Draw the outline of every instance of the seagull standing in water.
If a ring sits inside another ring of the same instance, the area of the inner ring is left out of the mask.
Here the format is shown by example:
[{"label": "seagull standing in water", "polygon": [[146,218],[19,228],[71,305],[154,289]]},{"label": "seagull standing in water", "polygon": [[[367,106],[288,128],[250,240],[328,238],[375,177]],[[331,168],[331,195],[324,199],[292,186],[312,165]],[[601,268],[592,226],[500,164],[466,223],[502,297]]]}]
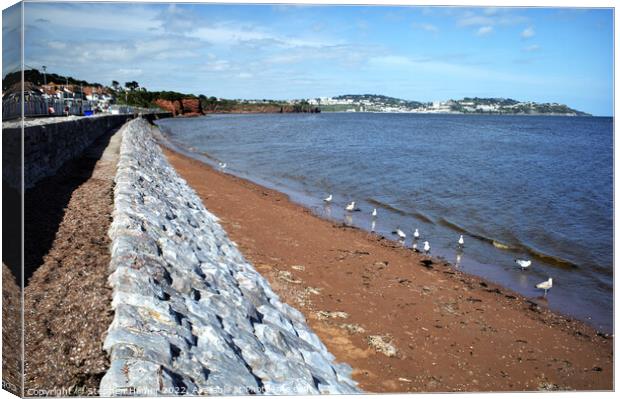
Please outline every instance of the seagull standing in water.
[{"label": "seagull standing in water", "polygon": [[521,259],[515,259],[515,263],[519,266],[520,266],[522,270],[526,269],[527,268],[532,264],[531,260]]},{"label": "seagull standing in water", "polygon": [[345,207],[345,210],[349,212],[351,212],[355,210],[355,201],[353,201]]},{"label": "seagull standing in water", "polygon": [[428,241],[425,241],[424,244],[424,250],[425,254],[429,254],[431,249],[430,245]]},{"label": "seagull standing in water", "polygon": [[552,278],[550,276],[549,279],[546,281],[536,284],[536,288],[544,290],[544,295],[546,296],[548,290],[552,288],[553,284]]},{"label": "seagull standing in water", "polygon": [[332,194],[329,194],[323,201],[329,204],[330,203],[332,202],[333,198]]},{"label": "seagull standing in water", "polygon": [[416,240],[420,238],[420,235],[418,229],[416,228],[413,234],[414,239],[416,239]]},{"label": "seagull standing in water", "polygon": [[377,210],[375,207],[372,212],[372,217],[377,217]]},{"label": "seagull standing in water", "polygon": [[398,227],[394,233],[398,235],[399,239],[404,240],[406,239],[406,234],[399,228]]},{"label": "seagull standing in water", "polygon": [[463,235],[460,235],[460,237],[458,241],[458,246],[459,248],[463,248],[464,246],[464,240]]},{"label": "seagull standing in water", "polygon": [[219,162],[219,166],[221,169],[225,169],[227,167],[227,163],[221,162]]}]

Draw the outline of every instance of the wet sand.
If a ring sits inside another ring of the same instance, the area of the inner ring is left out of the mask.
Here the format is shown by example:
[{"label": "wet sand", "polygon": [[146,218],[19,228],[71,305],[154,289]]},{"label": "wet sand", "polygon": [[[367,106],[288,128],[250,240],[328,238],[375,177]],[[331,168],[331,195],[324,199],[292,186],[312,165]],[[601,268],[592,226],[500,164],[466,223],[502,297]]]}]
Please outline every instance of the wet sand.
[{"label": "wet sand", "polygon": [[237,177],[219,172],[200,162],[166,149],[165,154],[176,169],[198,193],[207,208],[221,219],[223,226],[242,252],[269,281],[282,299],[302,312],[311,326],[338,360],[354,367],[353,375],[363,389],[372,392],[419,392],[561,390],[613,390],[613,338],[599,333],[585,324],[546,310],[544,298],[529,299],[477,277],[465,274],[446,262],[415,253],[388,239],[317,217],[282,194]]}]

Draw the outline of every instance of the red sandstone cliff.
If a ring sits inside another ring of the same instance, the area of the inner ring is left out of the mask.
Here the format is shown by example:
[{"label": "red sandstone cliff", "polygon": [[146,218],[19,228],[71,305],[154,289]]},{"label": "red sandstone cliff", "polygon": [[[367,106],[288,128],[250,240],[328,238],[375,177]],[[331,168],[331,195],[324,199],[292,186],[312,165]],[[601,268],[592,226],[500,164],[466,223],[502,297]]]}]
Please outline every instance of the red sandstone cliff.
[{"label": "red sandstone cliff", "polygon": [[157,99],[153,101],[154,104],[176,116],[198,116],[211,113],[290,113],[309,112],[311,113],[320,112],[319,107],[311,107],[306,109],[302,109],[297,106],[293,105],[265,104],[255,104],[239,103],[232,105],[221,106],[221,104],[216,104],[206,105],[206,108],[203,108],[200,100],[196,98],[184,98],[180,100],[171,100]]},{"label": "red sandstone cliff", "polygon": [[203,115],[203,112],[200,101],[199,99],[189,98],[182,98],[181,103],[182,111],[184,116],[194,116]]},{"label": "red sandstone cliff", "polygon": [[159,107],[171,113],[175,116],[182,115],[183,111],[182,103],[178,100],[172,100],[157,99],[152,102]]},{"label": "red sandstone cliff", "polygon": [[199,116],[204,114],[203,110],[201,106],[200,100],[195,98],[184,98],[180,100],[171,100],[157,99],[153,101],[154,104],[167,111],[172,113],[174,117],[175,116]]}]

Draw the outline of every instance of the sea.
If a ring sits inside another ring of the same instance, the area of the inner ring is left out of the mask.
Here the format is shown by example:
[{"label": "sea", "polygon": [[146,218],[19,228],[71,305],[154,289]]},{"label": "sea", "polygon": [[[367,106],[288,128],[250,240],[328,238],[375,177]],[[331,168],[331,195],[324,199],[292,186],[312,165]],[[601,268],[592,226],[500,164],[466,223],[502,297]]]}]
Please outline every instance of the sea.
[{"label": "sea", "polygon": [[[430,243],[432,255],[442,257],[456,268],[500,284],[556,311],[584,321],[603,332],[613,333],[613,117],[593,117],[353,113],[323,113],[319,114],[235,114],[158,120],[158,126],[176,149],[216,167],[221,161],[227,164],[225,171],[288,194],[292,200],[309,208],[319,216],[375,232],[391,239],[399,239],[393,233],[398,227],[408,235],[402,245],[422,249],[424,240]],[[534,285],[553,277],[553,287],[546,295]],[[514,263],[517,258],[529,259],[533,264],[524,271]],[[359,212],[344,212],[344,206],[354,200]],[[422,236],[417,242],[411,238],[416,227]],[[322,199],[333,194],[333,202],[327,206]],[[457,244],[460,235],[464,236],[464,248]],[[377,218],[370,216],[376,207]]]}]

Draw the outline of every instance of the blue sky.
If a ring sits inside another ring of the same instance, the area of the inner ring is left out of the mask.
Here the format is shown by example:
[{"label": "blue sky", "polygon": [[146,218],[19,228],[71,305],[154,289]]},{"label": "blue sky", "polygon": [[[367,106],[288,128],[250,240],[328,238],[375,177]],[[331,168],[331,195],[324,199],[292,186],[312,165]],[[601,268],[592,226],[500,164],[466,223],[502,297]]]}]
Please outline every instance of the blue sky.
[{"label": "blue sky", "polygon": [[377,93],[413,100],[429,101],[468,96],[491,97],[510,97],[521,100],[559,102],[598,115],[613,115],[613,13],[611,9],[403,7],[357,6],[270,6],[187,4],[25,3],[25,63],[34,67],[47,64],[49,71],[108,84],[113,79],[123,82],[133,80],[152,90],[172,90],[230,98],[303,98],[353,93]]}]

